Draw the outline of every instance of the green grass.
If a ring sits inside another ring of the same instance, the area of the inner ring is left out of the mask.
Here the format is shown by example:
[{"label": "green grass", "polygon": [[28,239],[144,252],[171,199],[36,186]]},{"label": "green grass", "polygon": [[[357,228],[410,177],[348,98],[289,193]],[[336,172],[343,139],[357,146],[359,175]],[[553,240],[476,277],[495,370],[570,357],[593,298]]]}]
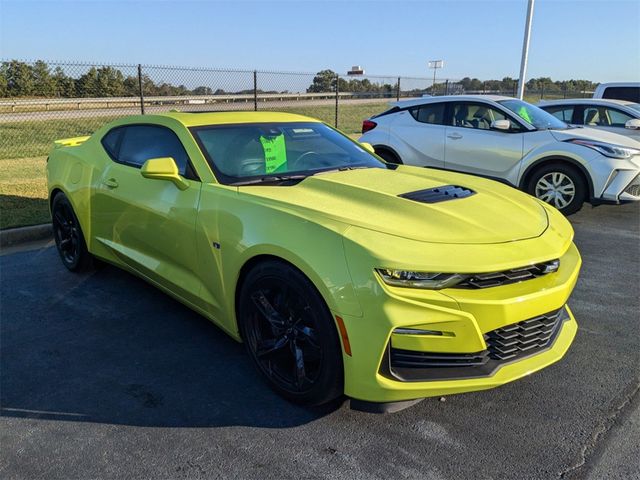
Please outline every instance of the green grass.
[{"label": "green grass", "polygon": [[16,122],[0,124],[0,160],[18,158],[42,156],[48,153],[54,140],[91,134],[98,128],[117,117],[97,117],[95,118],[61,119],[51,120]]},{"label": "green grass", "polygon": [[0,229],[45,223],[50,221],[47,200],[47,191],[45,171],[46,156],[30,158],[10,159],[0,160]]},{"label": "green grass", "polygon": [[[349,134],[360,133],[362,126],[362,121],[366,119],[374,114],[379,113],[387,109],[387,102],[395,99],[389,99],[373,103],[368,103],[341,105],[339,109],[338,128],[345,133]],[[304,115],[317,118],[331,125],[335,125],[335,105],[309,106],[300,105],[302,106],[272,109],[279,111]]]},{"label": "green grass", "polygon": [[[19,122],[0,124],[0,229],[50,222],[47,201],[47,192],[45,171],[46,157],[54,140],[91,134],[95,130],[116,117],[99,117],[92,118]],[[385,109],[386,102],[340,106],[339,119],[339,128],[352,138],[356,139],[361,128],[362,120]],[[335,121],[335,105],[330,105],[277,108],[276,110],[316,117],[332,125]]]}]

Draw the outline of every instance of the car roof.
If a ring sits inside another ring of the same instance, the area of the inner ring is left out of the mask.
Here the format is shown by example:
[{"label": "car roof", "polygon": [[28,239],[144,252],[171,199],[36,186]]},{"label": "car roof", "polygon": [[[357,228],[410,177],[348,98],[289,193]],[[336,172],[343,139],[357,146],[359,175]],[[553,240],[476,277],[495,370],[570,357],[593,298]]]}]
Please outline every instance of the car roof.
[{"label": "car roof", "polygon": [[169,117],[178,121],[187,127],[213,125],[226,124],[277,123],[300,122],[321,122],[320,120],[297,114],[277,112],[232,111],[204,112],[181,112],[174,111],[157,114],[160,116]]},{"label": "car roof", "polygon": [[612,99],[583,98],[582,98],[576,98],[572,99],[545,100],[538,103],[539,106],[563,105],[568,104],[582,104],[617,105],[621,106],[634,105],[634,102],[622,100]]},{"label": "car roof", "polygon": [[391,102],[388,104],[402,108],[417,105],[446,101],[491,101],[495,102],[503,100],[514,100],[514,97],[495,95],[450,95],[446,96],[442,96],[424,97],[413,99]]}]

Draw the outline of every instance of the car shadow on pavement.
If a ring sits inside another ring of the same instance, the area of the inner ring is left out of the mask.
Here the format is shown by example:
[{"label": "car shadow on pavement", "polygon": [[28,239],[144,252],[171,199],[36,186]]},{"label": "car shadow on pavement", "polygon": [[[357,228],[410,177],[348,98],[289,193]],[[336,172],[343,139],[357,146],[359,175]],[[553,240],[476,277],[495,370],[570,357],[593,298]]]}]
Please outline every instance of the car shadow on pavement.
[{"label": "car shadow on pavement", "polygon": [[291,427],[308,423],[341,407],[341,401],[325,407],[303,408],[288,403],[270,390],[255,371],[243,348],[211,323],[140,279],[111,266],[83,275],[69,273],[62,266],[53,247],[33,252],[18,253],[1,257],[2,275],[1,300],[1,374],[2,416],[7,416],[157,427],[193,427],[238,425],[271,428]]}]

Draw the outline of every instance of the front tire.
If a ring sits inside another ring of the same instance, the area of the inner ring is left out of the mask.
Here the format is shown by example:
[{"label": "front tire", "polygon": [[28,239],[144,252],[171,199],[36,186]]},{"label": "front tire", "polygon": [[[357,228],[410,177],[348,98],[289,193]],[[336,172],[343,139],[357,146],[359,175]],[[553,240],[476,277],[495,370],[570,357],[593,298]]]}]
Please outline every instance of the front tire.
[{"label": "front tire", "polygon": [[67,269],[73,272],[80,272],[90,270],[93,266],[92,257],[87,248],[79,222],[67,197],[62,193],[58,193],[53,199],[51,211],[52,213],[52,223],[55,243],[62,262]]},{"label": "front tire", "polygon": [[335,399],[343,393],[343,367],[340,343],[332,317],[324,301],[311,282],[299,271],[286,263],[274,260],[261,263],[249,272],[242,284],[238,300],[238,322],[246,348],[255,365],[272,389],[289,400],[302,405],[320,405]]},{"label": "front tire", "polygon": [[535,197],[552,205],[565,215],[570,215],[580,210],[586,198],[587,188],[584,178],[577,168],[570,165],[559,163],[553,163],[541,167],[532,174],[527,185],[527,192]]}]

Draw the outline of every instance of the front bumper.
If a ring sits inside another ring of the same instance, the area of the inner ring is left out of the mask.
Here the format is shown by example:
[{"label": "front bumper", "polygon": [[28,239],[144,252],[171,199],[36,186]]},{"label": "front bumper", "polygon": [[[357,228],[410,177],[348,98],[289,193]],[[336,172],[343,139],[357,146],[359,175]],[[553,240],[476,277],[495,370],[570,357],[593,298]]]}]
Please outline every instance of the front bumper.
[{"label": "front bumper", "polygon": [[611,176],[601,196],[601,199],[609,202],[618,203],[633,201],[640,201],[640,174],[636,171],[625,170],[621,171],[616,171],[612,172]]},{"label": "front bumper", "polygon": [[[577,280],[581,260],[575,245],[571,245],[561,257],[561,266],[558,272],[520,283],[491,288],[472,290],[449,289],[440,291],[408,289],[388,286],[381,283],[373,288],[374,293],[362,304],[364,315],[360,317],[343,316],[351,346],[352,356],[344,356],[345,374],[345,392],[348,397],[370,402],[395,402],[488,389],[522,378],[561,359],[568,349],[577,331],[577,324],[566,302]],[[449,354],[472,354],[487,350],[486,334],[506,326],[515,324],[566,307],[566,315],[548,345],[533,354],[502,363],[484,374],[466,376],[459,371],[453,378],[422,377],[407,378],[395,375],[386,368],[389,364],[389,352],[391,347],[418,352],[439,352]],[[440,335],[397,335],[392,332],[399,327],[445,332]]]}]

